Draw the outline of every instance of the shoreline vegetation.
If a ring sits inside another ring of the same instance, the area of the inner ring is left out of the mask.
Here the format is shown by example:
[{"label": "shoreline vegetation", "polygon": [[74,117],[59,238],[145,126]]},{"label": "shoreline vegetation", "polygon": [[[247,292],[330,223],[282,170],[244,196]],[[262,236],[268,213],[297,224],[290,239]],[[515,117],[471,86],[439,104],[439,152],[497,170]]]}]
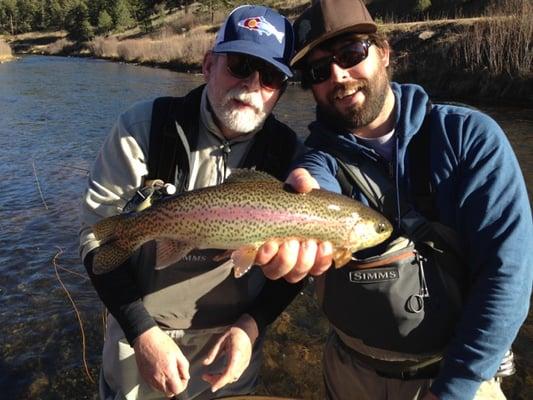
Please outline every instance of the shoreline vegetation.
[{"label": "shoreline vegetation", "polygon": [[0,37],[0,64],[15,59],[13,55],[12,50],[9,44],[7,43]]},{"label": "shoreline vegetation", "polygon": [[[420,83],[436,98],[452,98],[490,102],[525,104],[533,104],[533,4],[528,0],[503,0],[496,6],[487,8],[481,17],[424,20],[415,22],[400,22],[376,20],[389,39],[393,52],[392,76],[395,81]],[[17,54],[37,54],[88,57],[153,66],[181,72],[200,73],[203,55],[212,45],[216,33],[227,11],[215,9],[208,13],[198,13],[190,6],[174,11],[162,11],[151,20],[152,30],[146,34],[140,25],[121,33],[95,36],[89,41],[72,41],[66,31],[36,32],[0,37],[0,60],[12,58],[8,46]],[[289,2],[291,7],[277,9],[292,20],[307,6],[307,1],[302,0]]]}]

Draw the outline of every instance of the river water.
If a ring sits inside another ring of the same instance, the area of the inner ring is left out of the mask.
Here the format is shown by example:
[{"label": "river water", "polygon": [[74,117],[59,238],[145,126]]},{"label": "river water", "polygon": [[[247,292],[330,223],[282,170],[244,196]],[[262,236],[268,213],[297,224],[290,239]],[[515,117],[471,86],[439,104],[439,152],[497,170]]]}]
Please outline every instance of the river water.
[{"label": "river water", "polygon": [[[181,95],[204,81],[201,76],[97,60],[34,56],[27,56],[13,62],[0,65],[0,391],[0,399],[96,399],[96,385],[91,381],[97,377],[103,333],[103,309],[79,261],[77,251],[78,203],[85,183],[86,175],[104,137],[120,112],[136,101],[162,95]],[[299,396],[308,399],[320,399],[319,348],[326,328],[310,296],[305,292],[276,323],[270,333],[261,391],[266,394]],[[533,107],[486,107],[477,105],[504,126],[518,155],[530,192],[533,187]],[[533,321],[530,315],[514,346],[519,361],[519,373],[505,382],[506,393],[510,399],[526,398],[533,378],[532,347]],[[291,85],[275,110],[276,115],[304,135],[307,123],[313,116],[313,102],[309,94]]]}]

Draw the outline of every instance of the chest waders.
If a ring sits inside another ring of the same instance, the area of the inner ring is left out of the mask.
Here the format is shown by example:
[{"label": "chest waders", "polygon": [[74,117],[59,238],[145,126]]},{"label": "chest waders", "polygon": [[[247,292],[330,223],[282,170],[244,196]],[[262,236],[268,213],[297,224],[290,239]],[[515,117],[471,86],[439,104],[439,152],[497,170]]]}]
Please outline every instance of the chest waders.
[{"label": "chest waders", "polygon": [[[267,286],[279,287],[279,283],[267,281],[259,268],[240,279],[234,279],[227,266],[213,261],[213,257],[224,251],[219,249],[196,249],[180,260],[176,267],[154,272],[152,266],[156,256],[155,245],[151,242],[141,247],[132,261],[135,278],[143,294],[143,304],[159,324],[174,329],[206,329],[230,324],[247,310],[254,309],[257,298]],[[199,126],[202,94],[205,86],[201,86],[183,97],[162,97],[155,100],[153,104],[147,161],[148,173],[142,187],[125,207],[124,211],[140,211],[166,195],[183,193],[189,185],[191,173],[191,155],[198,147]],[[269,116],[262,127],[255,135],[248,151],[239,161],[238,168],[254,168],[265,171],[281,180],[284,179],[298,144],[296,136],[288,127]],[[280,301],[267,303],[274,309],[284,301],[281,295]],[[176,303],[170,302],[168,298],[173,298]],[[173,304],[181,304],[177,309]]]},{"label": "chest waders", "polygon": [[[413,138],[408,149],[411,190],[410,197],[397,193],[393,175],[382,163],[361,155],[351,155],[349,160],[342,154],[330,151],[336,158],[338,165],[337,178],[344,194],[353,197],[354,187],[364,194],[371,206],[396,223],[396,236],[378,256],[362,259],[355,259],[342,269],[329,271],[319,292],[323,310],[341,338],[339,345],[383,376],[399,379],[434,378],[438,373],[438,367],[460,316],[463,299],[467,291],[468,274],[463,250],[455,231],[437,221],[438,214],[435,203],[435,190],[431,182],[429,117],[431,106],[421,129]],[[364,354],[359,346],[350,346],[350,337],[373,349],[379,349],[378,354],[401,354],[405,360],[380,359],[376,354]],[[501,377],[515,373],[510,351],[506,356],[499,371]]]}]

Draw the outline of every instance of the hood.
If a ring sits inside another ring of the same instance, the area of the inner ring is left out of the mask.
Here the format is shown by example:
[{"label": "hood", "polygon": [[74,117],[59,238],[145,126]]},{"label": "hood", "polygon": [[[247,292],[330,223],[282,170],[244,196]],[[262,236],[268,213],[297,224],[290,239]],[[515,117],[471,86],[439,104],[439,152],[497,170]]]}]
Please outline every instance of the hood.
[{"label": "hood", "polygon": [[[398,137],[400,151],[405,148],[414,134],[420,129],[427,111],[429,97],[422,87],[414,84],[399,84],[392,81],[391,85],[395,98],[395,131]],[[317,106],[316,116],[316,120],[309,125],[310,134],[306,141],[306,145],[312,148],[319,150],[331,148],[341,151],[349,150],[353,151],[354,147],[370,155],[375,154],[373,151],[358,143],[357,138],[348,131],[340,131],[339,129],[329,125],[318,107]]]}]

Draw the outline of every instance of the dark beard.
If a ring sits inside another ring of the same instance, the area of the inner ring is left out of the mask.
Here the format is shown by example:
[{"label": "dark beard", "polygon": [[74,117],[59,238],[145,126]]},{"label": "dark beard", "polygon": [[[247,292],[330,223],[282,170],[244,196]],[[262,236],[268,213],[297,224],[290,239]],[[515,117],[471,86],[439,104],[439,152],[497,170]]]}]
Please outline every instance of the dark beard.
[{"label": "dark beard", "polygon": [[344,130],[354,131],[368,125],[378,117],[384,105],[390,83],[385,68],[377,73],[373,79],[369,80],[360,80],[341,86],[333,93],[334,98],[338,93],[342,93],[354,89],[359,90],[365,94],[365,101],[362,106],[355,106],[347,113],[342,113],[333,107],[321,108],[323,112],[327,115],[330,123]]}]

